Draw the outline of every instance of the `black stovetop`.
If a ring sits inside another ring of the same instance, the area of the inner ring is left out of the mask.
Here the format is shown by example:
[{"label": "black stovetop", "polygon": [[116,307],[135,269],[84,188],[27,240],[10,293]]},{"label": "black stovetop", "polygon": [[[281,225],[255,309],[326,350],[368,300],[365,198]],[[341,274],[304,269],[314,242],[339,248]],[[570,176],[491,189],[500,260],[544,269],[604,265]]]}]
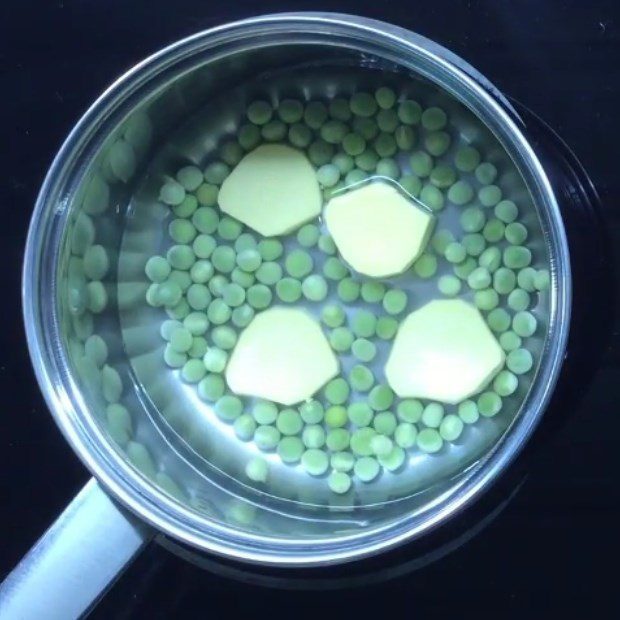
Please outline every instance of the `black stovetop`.
[{"label": "black stovetop", "polygon": [[[146,0],[4,0],[0,9],[1,156],[3,176],[0,192],[4,221],[0,229],[4,255],[0,379],[5,401],[0,419],[0,580],[89,478],[51,421],[31,371],[21,323],[19,290],[21,261],[27,225],[38,188],[55,152],[77,118],[102,89],[132,64],[164,45],[201,29],[257,13],[298,10],[327,10],[355,13],[399,24],[444,44],[486,74],[500,89],[544,118],[566,141],[584,164],[599,192],[612,255],[600,285],[607,291],[620,291],[617,248],[620,243],[620,187],[618,170],[620,67],[620,6],[616,0],[435,0],[425,3],[401,0],[320,2],[284,1],[209,3],[199,0],[152,1]],[[95,618],[179,618],[226,613],[251,614],[258,610],[280,615],[326,609],[354,614],[386,608],[422,617],[495,611],[500,617],[529,614],[535,617],[597,610],[604,618],[614,615],[616,572],[612,548],[619,538],[620,366],[619,317],[610,295],[600,298],[595,290],[576,301],[587,328],[590,309],[603,303],[609,312],[598,311],[596,333],[605,337],[600,355],[583,361],[576,371],[584,377],[565,399],[557,399],[547,418],[554,421],[529,452],[477,506],[426,542],[356,568],[308,574],[294,584],[278,571],[238,571],[238,567],[212,562],[199,568],[152,543],[93,612]],[[593,243],[592,256],[600,256],[603,247]]]}]

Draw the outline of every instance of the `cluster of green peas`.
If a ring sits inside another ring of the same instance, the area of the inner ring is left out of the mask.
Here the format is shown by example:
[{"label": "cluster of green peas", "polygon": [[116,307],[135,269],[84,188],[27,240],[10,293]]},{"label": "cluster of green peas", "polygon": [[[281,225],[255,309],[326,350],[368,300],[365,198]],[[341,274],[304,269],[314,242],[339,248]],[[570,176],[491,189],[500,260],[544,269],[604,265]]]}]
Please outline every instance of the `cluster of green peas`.
[{"label": "cluster of green peas", "polygon": [[[528,311],[531,293],[548,288],[549,272],[530,268],[531,253],[524,245],[528,231],[517,221],[518,209],[494,183],[498,171],[470,145],[457,149],[453,164],[439,162],[452,145],[446,113],[438,107],[424,109],[414,100],[399,101],[390,88],[379,88],[374,95],[358,92],[349,99],[337,98],[328,103],[283,100],[275,110],[267,101],[255,101],[247,107],[248,123],[241,126],[236,139],[222,144],[218,159],[203,170],[189,164],[161,187],[160,199],[171,207],[174,217],[167,230],[174,243],[165,256],[150,257],[145,270],[151,282],[146,298],[153,307],[164,307],[170,318],[161,325],[161,335],[167,342],[163,358],[170,367],[180,369],[183,380],[196,384],[201,398],[215,403],[216,415],[232,424],[240,440],[253,440],[261,450],[276,450],[284,463],[300,463],[312,476],[330,472],[327,483],[335,493],[346,493],[351,486],[351,473],[366,483],[378,477],[381,467],[394,472],[406,461],[405,449],[415,446],[427,453],[439,452],[444,442],[457,440],[466,424],[498,414],[503,398],[517,390],[517,375],[529,371],[534,360],[521,341],[536,331],[536,318]],[[487,320],[507,353],[507,367],[494,380],[493,389],[460,404],[455,413],[447,413],[442,405],[409,399],[398,402],[389,386],[378,383],[368,365],[378,353],[373,337],[389,341],[399,329],[396,317],[408,307],[407,293],[376,280],[360,281],[337,256],[334,241],[311,222],[296,233],[297,247],[287,253],[280,239],[256,239],[241,223],[217,211],[218,188],[245,153],[262,143],[288,140],[294,147],[305,149],[328,199],[334,191],[376,175],[390,177],[434,211],[441,211],[448,202],[464,207],[459,221],[466,235],[458,242],[449,230],[436,231],[429,250],[414,263],[410,272],[424,279],[436,275],[439,257],[446,259],[455,273],[438,278],[438,291],[447,296],[459,295],[464,282],[474,291],[474,304],[487,313]],[[259,400],[247,412],[243,401],[227,391],[222,375],[239,330],[248,325],[255,313],[268,307],[275,298],[287,304],[303,300],[319,303],[327,298],[331,285],[342,303],[380,304],[383,311],[379,316],[367,309],[355,311],[348,323],[341,305],[327,304],[320,311],[332,348],[341,355],[352,355],[356,362],[346,377],[337,377],[324,388],[322,401],[315,399],[294,410]],[[245,471],[251,480],[266,481],[269,469],[263,458],[249,461]],[[325,257],[319,274],[310,250],[317,247]],[[396,155],[407,153],[411,172],[402,173]],[[459,173],[472,174],[481,186],[476,195],[472,182],[458,178]],[[499,305],[501,295],[507,295],[514,317]],[[352,392],[366,395],[361,402],[349,402]],[[509,245],[502,253],[495,244],[505,239]],[[492,209],[495,217],[487,218],[486,211]]]}]

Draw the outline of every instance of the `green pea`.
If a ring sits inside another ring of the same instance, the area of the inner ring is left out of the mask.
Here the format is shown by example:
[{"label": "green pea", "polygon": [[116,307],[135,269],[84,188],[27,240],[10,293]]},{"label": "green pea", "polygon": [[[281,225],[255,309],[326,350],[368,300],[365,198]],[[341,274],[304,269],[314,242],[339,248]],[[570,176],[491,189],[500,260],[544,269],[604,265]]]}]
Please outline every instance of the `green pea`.
[{"label": "green pea", "polygon": [[336,281],[341,280],[349,274],[349,270],[338,258],[334,257],[328,257],[325,261],[323,268],[323,272],[326,278]]},{"label": "green pea", "polygon": [[481,188],[478,193],[478,198],[481,204],[486,207],[494,207],[501,201],[502,197],[502,192],[500,188],[496,185],[488,185]]},{"label": "green pea", "polygon": [[377,103],[373,96],[364,92],[360,92],[353,94],[349,101],[350,108],[354,115],[364,117],[371,117],[377,112]]},{"label": "green pea", "polygon": [[525,267],[518,272],[517,278],[517,282],[519,287],[524,290],[530,293],[535,291],[536,287],[535,286],[536,270],[531,267]]},{"label": "green pea", "polygon": [[233,309],[231,315],[231,320],[234,325],[239,328],[247,327],[254,317],[255,313],[253,308],[247,304],[242,305]]},{"label": "green pea", "polygon": [[349,381],[353,390],[360,392],[365,392],[371,389],[371,388],[374,383],[374,375],[370,369],[362,365],[353,365],[349,374]]},{"label": "green pea", "polygon": [[318,130],[328,117],[328,112],[326,106],[321,102],[308,102],[304,111],[304,121],[311,129]]},{"label": "green pea", "polygon": [[362,154],[355,156],[355,165],[363,171],[368,172],[373,172],[375,169],[379,158],[376,152],[367,148]]},{"label": "green pea", "polygon": [[536,272],[534,279],[534,285],[537,291],[544,291],[550,288],[551,279],[550,274],[548,269],[541,269]]},{"label": "green pea", "polygon": [[301,416],[296,410],[289,408],[283,410],[277,415],[276,426],[282,435],[287,436],[296,435],[302,431],[304,425]]},{"label": "green pea", "polygon": [[204,310],[208,307],[212,300],[211,294],[208,288],[203,284],[199,284],[193,283],[188,289],[186,295],[187,302],[193,310]]},{"label": "green pea", "polygon": [[183,366],[181,372],[181,376],[184,381],[191,384],[196,383],[203,379],[206,374],[206,369],[201,359],[189,359]]},{"label": "green pea", "polygon": [[355,461],[354,472],[357,478],[366,483],[373,481],[380,473],[380,466],[376,459],[369,456],[364,456]]},{"label": "green pea", "polygon": [[235,346],[237,339],[237,335],[234,329],[228,326],[217,326],[212,330],[211,335],[214,344],[221,349],[226,350],[230,350]]},{"label": "green pea", "polygon": [[521,338],[512,331],[508,331],[500,335],[499,340],[500,346],[506,351],[512,351],[521,347],[522,342]]},{"label": "green pea", "polygon": [[401,125],[396,128],[394,134],[395,140],[398,147],[401,151],[407,152],[411,150],[415,144],[416,140],[416,135],[415,131],[412,127],[405,125]]},{"label": "green pea", "polygon": [[493,286],[498,293],[502,295],[507,295],[515,289],[516,283],[516,276],[513,270],[504,267],[500,267],[495,272],[493,276]]},{"label": "green pea", "polygon": [[342,353],[347,351],[350,349],[354,339],[353,333],[348,329],[344,327],[337,327],[330,332],[329,340],[331,347],[337,352]]},{"label": "green pea", "polygon": [[479,152],[473,147],[468,145],[459,148],[455,155],[455,164],[458,170],[465,172],[473,172],[479,164],[481,157]]},{"label": "green pea", "polygon": [[378,112],[376,117],[376,121],[379,128],[382,132],[394,133],[398,126],[399,120],[396,111],[389,109],[383,109]]},{"label": "green pea", "polygon": [[426,279],[433,277],[435,275],[438,266],[436,257],[431,254],[422,254],[415,262],[413,265],[414,272],[421,278]]},{"label": "green pea", "polygon": [[435,212],[442,210],[445,205],[445,199],[443,193],[438,188],[431,184],[424,184],[420,193],[419,200],[430,209]]},{"label": "green pea", "polygon": [[98,334],[93,334],[88,337],[84,343],[85,353],[95,364],[100,369],[105,363],[108,357],[108,348],[106,342]]},{"label": "green pea", "polygon": [[348,128],[346,124],[337,120],[328,120],[320,127],[320,135],[323,140],[329,144],[333,144],[333,145],[341,143],[348,132]]},{"label": "green pea", "polygon": [[331,187],[335,186],[338,182],[340,178],[340,171],[336,165],[329,163],[321,166],[317,171],[317,178],[320,184],[324,187]]},{"label": "green pea", "polygon": [[[347,154],[348,152],[346,148],[345,149],[346,153],[337,153],[333,158],[332,162],[339,170],[341,175],[345,175],[349,172],[353,170],[354,166],[354,161],[351,155],[358,154],[354,153]],[[343,149],[346,140],[348,136],[347,135],[343,141]],[[364,151],[365,145],[360,151],[360,153]]]},{"label": "green pea", "polygon": [[319,424],[324,418],[324,407],[318,400],[310,400],[303,403],[299,408],[300,414],[304,422],[308,424]]},{"label": "green pea", "polygon": [[520,311],[515,314],[513,318],[512,325],[513,331],[522,338],[530,337],[535,333],[537,326],[537,320],[530,312],[524,311]]},{"label": "green pea", "polygon": [[[255,283],[256,277],[254,273],[243,271],[240,267],[235,267],[231,273],[231,281],[236,284],[240,286],[244,289],[247,289]],[[225,283],[221,290],[222,296],[225,289]]]},{"label": "green pea", "polygon": [[337,120],[342,121],[349,121],[352,116],[351,110],[349,106],[349,102],[343,98],[335,98],[329,103],[328,110],[331,117]]},{"label": "green pea", "polygon": [[361,296],[364,301],[368,303],[377,303],[381,301],[385,295],[386,289],[385,285],[383,283],[376,281],[366,281],[361,286]]},{"label": "green pea", "polygon": [[501,397],[506,397],[512,395],[516,390],[518,386],[518,378],[510,371],[502,370],[496,377],[493,383],[493,390]]},{"label": "green pea", "polygon": [[208,165],[205,170],[204,173],[205,180],[209,183],[215,185],[221,185],[226,178],[230,173],[230,167],[223,162],[216,161]]},{"label": "green pea", "polygon": [[247,118],[252,123],[256,125],[264,125],[271,120],[273,113],[273,108],[269,102],[262,100],[256,100],[249,105],[246,111]]},{"label": "green pea", "polygon": [[370,362],[375,358],[377,351],[376,345],[371,341],[364,338],[358,338],[352,343],[351,348],[353,355],[359,360],[365,362]]},{"label": "green pea", "polygon": [[399,446],[394,446],[388,454],[377,456],[378,460],[382,467],[388,471],[394,472],[402,467],[406,459],[405,451]]},{"label": "green pea", "polygon": [[179,286],[183,292],[187,291],[193,282],[199,283],[195,273],[199,271],[198,275],[202,275],[203,272],[207,271],[211,274],[213,273],[212,266],[210,271],[206,268],[202,269],[202,263],[207,261],[196,261],[192,267],[189,273],[185,271],[175,270],[171,271],[168,281],[174,282],[179,285]]},{"label": "green pea", "polygon": [[326,280],[320,275],[314,274],[306,277],[302,283],[302,294],[310,301],[321,301],[327,296],[328,290],[328,286]]},{"label": "green pea", "polygon": [[202,359],[206,353],[208,348],[206,339],[202,336],[195,336],[192,342],[192,346],[188,352],[188,355],[192,358],[198,358]]},{"label": "green pea", "polygon": [[231,313],[231,309],[222,299],[214,299],[208,306],[207,311],[207,315],[210,322],[215,325],[225,324],[230,319]]},{"label": "green pea", "polygon": [[401,187],[411,196],[418,197],[421,191],[422,187],[422,183],[420,179],[416,176],[412,175],[403,175],[398,182]]},{"label": "green pea", "polygon": [[486,217],[483,211],[478,207],[467,207],[461,214],[459,222],[462,228],[465,232],[472,233],[480,232],[483,228],[486,221]]},{"label": "green pea", "polygon": [[205,313],[201,312],[191,312],[183,321],[183,327],[191,333],[194,336],[204,335],[209,327],[209,322]]},{"label": "green pea", "polygon": [[466,424],[472,424],[476,422],[479,418],[479,413],[477,404],[471,400],[467,400],[460,403],[458,407],[458,415],[461,420]]},{"label": "green pea", "polygon": [[429,131],[436,131],[444,128],[447,124],[447,115],[440,107],[429,107],[421,114],[421,122],[423,127]]},{"label": "green pea", "polygon": [[444,416],[444,408],[441,404],[435,403],[430,403],[423,409],[421,420],[427,427],[432,428],[438,428]]},{"label": "green pea", "polygon": [[199,232],[205,234],[211,234],[216,232],[219,222],[219,217],[216,211],[211,206],[205,206],[197,209],[192,216],[192,222]]},{"label": "green pea", "polygon": [[435,186],[442,189],[446,189],[452,186],[456,180],[456,174],[453,168],[444,164],[437,164],[430,173],[430,182]]},{"label": "green pea", "polygon": [[521,246],[510,246],[504,249],[503,260],[505,266],[512,269],[521,269],[530,265],[532,257],[531,252],[527,247]]},{"label": "green pea", "polygon": [[485,239],[482,234],[476,233],[472,233],[464,236],[462,240],[462,243],[465,248],[468,255],[476,257],[480,256],[486,247],[486,243]]},{"label": "green pea", "polygon": [[362,170],[358,169],[354,169],[347,173],[344,180],[345,186],[348,186],[360,183],[368,178],[368,174]]},{"label": "green pea", "polygon": [[240,127],[237,136],[238,141],[241,147],[246,151],[252,150],[260,143],[260,129],[253,124],[245,124]]},{"label": "green pea", "polygon": [[452,242],[447,246],[445,251],[444,256],[448,262],[455,264],[461,263],[466,259],[467,253],[465,247],[461,243],[457,242]]},{"label": "green pea", "polygon": [[235,266],[235,262],[237,258],[233,249],[233,248],[226,246],[219,246],[214,249],[211,257],[211,261],[214,268],[218,271],[225,274],[231,273]]},{"label": "green pea", "polygon": [[302,441],[305,447],[316,449],[322,448],[325,444],[326,438],[326,433],[322,426],[318,425],[307,425],[303,430],[302,437]]},{"label": "green pea", "polygon": [[164,258],[160,256],[153,256],[146,261],[145,272],[147,277],[154,283],[162,283],[167,279],[171,271],[170,263]]},{"label": "green pea", "polygon": [[359,337],[372,337],[375,333],[377,317],[371,312],[363,309],[357,311],[353,316],[351,323],[351,327],[354,334]]},{"label": "green pea", "polygon": [[248,304],[255,309],[266,309],[272,301],[273,295],[270,289],[266,286],[262,284],[257,284],[252,286],[247,290],[246,297]]},{"label": "green pea", "polygon": [[228,354],[222,350],[214,347],[210,347],[205,354],[203,358],[203,362],[207,370],[212,373],[222,373],[228,361]]},{"label": "green pea", "polygon": [[294,123],[288,130],[288,138],[292,145],[300,149],[304,149],[308,147],[312,141],[313,137],[311,129],[306,125],[299,123]]},{"label": "green pea", "polygon": [[[109,258],[107,252],[103,246],[99,245],[92,245],[85,250],[83,260],[84,274],[92,280],[102,280],[108,272],[110,264]],[[157,257],[164,261],[166,260],[161,257]]]},{"label": "green pea", "polygon": [[172,308],[166,308],[166,312],[170,318],[181,320],[185,318],[190,312],[190,308],[186,300],[182,299],[177,305]]},{"label": "green pea", "polygon": [[321,139],[318,139],[311,143],[308,149],[308,157],[313,164],[318,167],[330,162],[334,154],[334,147],[330,144]]},{"label": "green pea", "polygon": [[260,400],[252,406],[251,415],[258,425],[267,425],[274,424],[278,417],[278,409],[276,405],[270,401]]},{"label": "green pea", "polygon": [[282,267],[276,262],[269,261],[262,263],[256,271],[256,279],[261,283],[270,286],[274,285],[281,279],[283,274]]},{"label": "green pea", "polygon": [[263,458],[256,457],[247,462],[245,469],[245,475],[251,480],[255,482],[261,482],[263,483],[267,481],[269,472],[268,464]]},{"label": "green pea", "polygon": [[439,278],[438,283],[438,290],[444,295],[448,297],[454,297],[458,295],[461,289],[461,281],[457,277],[450,275],[444,275]]},{"label": "green pea", "polygon": [[511,318],[507,311],[501,308],[496,308],[490,312],[487,318],[488,324],[491,330],[497,333],[504,332],[509,329],[511,322]]},{"label": "green pea", "polygon": [[235,420],[233,424],[233,427],[236,437],[243,441],[249,441],[253,437],[257,427],[256,423],[250,415],[246,414],[243,414]]},{"label": "green pea", "polygon": [[172,268],[182,270],[188,270],[192,266],[196,259],[193,250],[189,247],[185,245],[172,245],[167,252],[167,260]]},{"label": "green pea", "polygon": [[471,272],[467,278],[467,282],[470,288],[477,290],[488,288],[490,285],[492,280],[490,272],[484,267],[478,267]]},{"label": "green pea", "polygon": [[391,411],[383,411],[374,415],[373,426],[376,432],[390,437],[395,431],[397,424],[396,416]]},{"label": "green pea", "polygon": [[243,150],[239,143],[234,141],[228,141],[221,146],[220,153],[220,157],[227,165],[232,166],[236,166],[243,157]]},{"label": "green pea", "polygon": [[476,178],[480,183],[484,185],[488,185],[493,184],[497,176],[497,169],[493,164],[489,163],[483,162],[476,167],[475,174]]},{"label": "green pea", "polygon": [[361,285],[356,281],[349,277],[345,277],[339,282],[337,288],[337,293],[339,297],[343,302],[348,303],[352,302],[358,299],[360,295]]},{"label": "green pea", "polygon": [[433,157],[439,157],[445,154],[449,149],[451,142],[451,137],[446,131],[437,131],[428,134],[425,138],[424,143],[426,149]]},{"label": "green pea", "polygon": [[289,275],[295,278],[301,278],[307,275],[312,271],[313,265],[313,260],[309,253],[303,250],[296,249],[288,254],[285,260],[285,269]]},{"label": "green pea", "polygon": [[497,218],[505,224],[509,224],[513,222],[517,219],[518,215],[518,209],[516,205],[513,201],[509,200],[502,200],[495,206],[494,213]]},{"label": "green pea", "polygon": [[321,450],[315,449],[308,449],[303,454],[301,458],[301,463],[308,474],[315,476],[321,476],[326,472],[329,466],[329,459],[326,453]]},{"label": "green pea", "polygon": [[302,285],[300,281],[296,279],[288,277],[283,277],[276,285],[276,294],[281,301],[288,303],[292,303],[300,299],[302,292]]},{"label": "green pea", "polygon": [[122,445],[126,445],[132,437],[133,433],[131,418],[130,414],[125,407],[117,403],[112,403],[107,406],[106,411],[106,418],[107,424],[110,434],[115,441]]},{"label": "green pea", "polygon": [[201,234],[194,239],[192,248],[196,256],[200,259],[206,259],[211,256],[217,245],[215,239],[211,235]]},{"label": "green pea", "polygon": [[377,321],[376,329],[376,333],[377,337],[383,340],[389,340],[394,337],[398,329],[398,322],[393,317],[389,317],[379,317]]},{"label": "green pea", "polygon": [[377,164],[376,171],[377,175],[387,177],[393,179],[397,179],[400,175],[400,169],[397,163],[394,159],[390,158],[384,158],[379,160]]},{"label": "green pea", "polygon": [[412,172],[418,177],[423,178],[428,177],[432,171],[434,163],[432,157],[427,153],[423,151],[415,151],[411,156],[409,161]]},{"label": "green pea", "polygon": [[[249,248],[240,252],[236,257],[236,263],[240,269],[246,272],[255,272],[260,266],[262,262],[261,254],[258,249]],[[212,260],[215,261],[215,255]]]},{"label": "green pea", "polygon": [[466,180],[458,180],[449,189],[447,195],[449,201],[456,205],[461,206],[471,202],[474,196],[474,191],[471,185]]},{"label": "green pea", "polygon": [[198,201],[196,196],[191,195],[187,195],[183,201],[180,205],[173,207],[173,212],[176,217],[181,218],[190,218],[198,208]]},{"label": "green pea", "polygon": [[396,95],[392,89],[386,86],[378,88],[375,92],[375,98],[379,107],[383,110],[387,110],[393,107],[396,101]]},{"label": "green pea", "polygon": [[396,428],[394,434],[394,442],[400,447],[406,449],[413,447],[416,443],[417,429],[415,425],[407,422],[401,422]]},{"label": "green pea", "polygon": [[225,383],[223,378],[218,374],[209,374],[198,383],[197,391],[201,399],[212,402],[216,401],[224,395],[225,389]]},{"label": "green pea", "polygon": [[385,456],[390,453],[394,445],[393,441],[388,437],[384,435],[375,435],[371,440],[371,448],[375,456]]},{"label": "green pea", "polygon": [[275,239],[262,239],[258,244],[258,250],[262,259],[265,261],[273,261],[279,258],[283,253],[283,248],[282,244],[279,240]]},{"label": "green pea", "polygon": [[374,411],[383,411],[388,409],[392,405],[394,398],[394,394],[391,388],[386,385],[376,385],[371,391],[368,398],[368,402]]},{"label": "green pea", "polygon": [[406,125],[414,125],[419,124],[422,114],[422,109],[419,103],[413,100],[405,100],[398,104],[397,113],[398,117],[401,122]]},{"label": "green pea", "polygon": [[302,120],[304,112],[303,104],[299,100],[293,99],[284,99],[279,104],[277,111],[279,118],[284,122],[290,124],[296,123]]},{"label": "green pea", "polygon": [[479,310],[490,311],[497,307],[499,303],[499,298],[497,293],[494,289],[489,288],[481,290],[477,290],[474,295],[474,303]]},{"label": "green pea", "polygon": [[458,439],[462,433],[464,425],[462,420],[457,415],[449,414],[442,421],[439,428],[439,433],[443,440],[452,442]]},{"label": "green pea", "polygon": [[350,422],[359,427],[365,427],[370,424],[374,415],[373,411],[366,402],[357,402],[349,405],[347,409],[347,415]]},{"label": "green pea", "polygon": [[401,290],[393,289],[385,293],[382,304],[384,309],[388,314],[395,315],[399,314],[405,310],[407,303],[407,294]]},{"label": "green pea", "polygon": [[281,439],[281,435],[277,428],[273,426],[258,426],[254,434],[254,441],[258,448],[263,451],[270,451],[277,448]]},{"label": "green pea", "polygon": [[454,235],[450,230],[446,229],[438,229],[434,234],[431,240],[432,247],[438,254],[443,255],[447,246],[454,241]]},{"label": "green pea", "polygon": [[179,352],[174,350],[170,344],[167,344],[164,351],[164,363],[171,368],[181,368],[186,362],[188,358],[187,354],[184,352]]},{"label": "green pea", "polygon": [[372,452],[371,444],[372,438],[376,435],[376,431],[372,428],[368,427],[362,427],[353,432],[351,437],[350,446],[354,454],[361,456],[370,456]]},{"label": "green pea", "polygon": [[[326,384],[324,391],[325,397],[330,404],[335,405],[341,405],[346,402],[349,396],[350,390],[349,386],[343,378],[337,377]],[[328,420],[330,409],[326,413],[326,420],[329,426],[330,424]]]},{"label": "green pea", "polygon": [[159,198],[162,202],[170,206],[175,206],[181,204],[186,196],[186,192],[183,186],[175,181],[168,181],[160,188]]},{"label": "green pea", "polygon": [[494,273],[501,265],[501,253],[498,247],[494,246],[491,246],[484,251],[481,255],[478,262],[480,266],[486,268],[490,273]]},{"label": "green pea", "polygon": [[328,485],[331,491],[335,493],[340,495],[345,494],[350,490],[352,482],[350,477],[347,473],[340,471],[332,471],[328,477]]},{"label": "green pea", "polygon": [[367,118],[357,117],[353,119],[352,127],[355,132],[363,137],[367,141],[374,139],[378,134],[379,130],[377,124],[372,118]]},{"label": "green pea", "polygon": [[282,461],[289,464],[299,462],[304,451],[304,446],[301,439],[293,436],[285,437],[280,440],[277,445],[277,453]]},{"label": "green pea", "polygon": [[321,313],[321,317],[326,326],[333,328],[341,326],[344,322],[345,318],[345,314],[341,307],[334,304],[329,304],[331,305],[324,306]]},{"label": "green pea", "polygon": [[187,352],[191,348],[192,342],[192,336],[191,332],[187,329],[183,327],[178,327],[170,334],[170,345],[172,349],[178,352]]},{"label": "green pea", "polygon": [[526,373],[533,367],[533,358],[531,353],[526,349],[521,348],[513,350],[509,353],[506,359],[506,364],[509,370],[518,375]]},{"label": "green pea", "polygon": [[494,392],[488,391],[481,394],[477,400],[477,404],[480,415],[484,417],[494,417],[502,409],[502,400],[499,395]]},{"label": "green pea", "polygon": [[522,224],[518,222],[512,222],[505,227],[505,237],[508,242],[512,245],[521,245],[527,240],[528,234],[527,228]]},{"label": "green pea", "polygon": [[182,327],[184,326],[180,321],[176,320],[165,320],[160,327],[160,335],[164,340],[169,341],[172,333],[177,327]]},{"label": "green pea", "polygon": [[242,231],[243,227],[241,223],[231,217],[225,216],[219,222],[217,231],[221,238],[228,241],[232,241],[238,238]]},{"label": "green pea", "polygon": [[418,433],[416,440],[417,447],[423,452],[429,454],[433,454],[439,452],[443,446],[443,439],[437,430],[433,428],[425,428]]},{"label": "green pea", "polygon": [[490,243],[497,243],[503,239],[505,230],[504,224],[499,220],[494,218],[487,221],[483,230],[483,234],[485,239]]}]

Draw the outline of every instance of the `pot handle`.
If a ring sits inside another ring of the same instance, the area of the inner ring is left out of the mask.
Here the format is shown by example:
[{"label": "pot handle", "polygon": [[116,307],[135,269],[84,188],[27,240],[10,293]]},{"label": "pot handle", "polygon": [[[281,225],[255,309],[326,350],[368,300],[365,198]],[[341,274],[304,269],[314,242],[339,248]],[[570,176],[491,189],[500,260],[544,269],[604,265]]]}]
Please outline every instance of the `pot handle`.
[{"label": "pot handle", "polygon": [[85,614],[112,584],[154,534],[152,529],[117,506],[92,478],[8,576],[0,586],[0,618],[15,620],[32,620],[42,618],[50,620],[68,620],[78,618]]}]

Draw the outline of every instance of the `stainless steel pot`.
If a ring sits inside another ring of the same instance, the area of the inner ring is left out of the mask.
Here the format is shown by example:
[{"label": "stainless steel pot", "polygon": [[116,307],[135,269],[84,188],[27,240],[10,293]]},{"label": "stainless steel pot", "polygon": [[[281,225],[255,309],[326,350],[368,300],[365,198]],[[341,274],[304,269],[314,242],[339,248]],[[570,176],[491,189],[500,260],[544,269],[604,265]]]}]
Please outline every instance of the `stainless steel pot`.
[{"label": "stainless steel pot", "polygon": [[[554,192],[511,104],[479,73],[445,49],[418,35],[380,22],[345,15],[310,13],[258,17],[202,32],[158,52],[122,76],[90,108],[63,144],[41,189],[29,233],[24,266],[23,300],[26,329],[35,371],[51,411],[69,443],[94,477],[4,583],[0,592],[0,616],[72,618],[82,614],[146,542],[158,531],[192,547],[243,561],[293,566],[322,565],[347,561],[377,553],[417,537],[444,522],[481,494],[521,450],[543,413],[562,365],[569,326],[571,281],[567,243]],[[214,147],[217,134],[205,141],[194,127],[233,131],[241,108],[256,93],[328,94],[391,75],[410,78],[429,100],[447,107],[466,135],[506,171],[500,182],[524,207],[531,229],[539,231],[533,245],[542,258],[550,261],[552,277],[545,333],[536,343],[539,365],[533,380],[516,395],[511,414],[437,460],[432,467],[419,463],[419,479],[363,492],[351,503],[339,503],[298,481],[276,476],[270,493],[244,485],[238,478],[231,438],[214,433],[203,417],[192,416],[191,398],[161,372],[161,346],[153,336],[153,318],[142,308],[146,283],[141,275],[146,257],[163,242],[159,233],[164,212],[149,202],[162,171],[189,158],[198,162]],[[107,310],[95,318],[84,310],[77,258],[92,239],[105,247],[112,261],[105,284],[109,301]],[[105,339],[115,376],[106,376],[84,356],[84,339],[94,331]],[[131,423],[106,414],[106,390],[118,390]]]}]

